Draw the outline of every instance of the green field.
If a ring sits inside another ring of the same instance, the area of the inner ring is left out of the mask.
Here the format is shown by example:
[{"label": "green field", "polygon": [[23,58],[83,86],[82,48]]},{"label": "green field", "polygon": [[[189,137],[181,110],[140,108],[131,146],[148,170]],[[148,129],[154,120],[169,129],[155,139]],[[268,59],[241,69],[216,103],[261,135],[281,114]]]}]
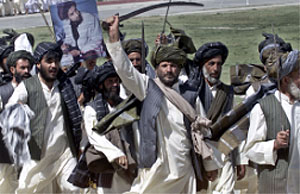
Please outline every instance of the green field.
[{"label": "green field", "polygon": [[[227,45],[229,50],[229,56],[224,66],[222,78],[223,81],[229,83],[229,66],[241,63],[259,63],[258,46],[259,42],[263,40],[262,32],[267,32],[272,33],[272,24],[274,27],[274,32],[276,33],[286,41],[291,43],[294,49],[299,49],[300,39],[300,6],[287,6],[285,7],[273,7],[262,9],[254,9],[243,11],[228,12],[209,14],[199,14],[175,16],[169,16],[168,20],[174,28],[179,28],[184,30],[192,38],[197,49],[204,43],[211,41],[220,41]],[[141,37],[141,21],[144,20],[145,30],[145,40],[151,49],[154,45],[155,36],[162,31],[163,21],[164,17],[154,16],[156,17],[140,17],[131,19],[123,22],[124,26],[121,31],[126,33],[126,38],[136,38]],[[46,27],[39,27],[41,28],[28,29],[25,31],[33,33],[36,39],[36,43],[47,40],[51,40],[50,33]],[[169,29],[167,25],[166,33],[169,33]],[[102,62],[99,59],[99,64]],[[191,58],[194,56],[188,56]]]}]

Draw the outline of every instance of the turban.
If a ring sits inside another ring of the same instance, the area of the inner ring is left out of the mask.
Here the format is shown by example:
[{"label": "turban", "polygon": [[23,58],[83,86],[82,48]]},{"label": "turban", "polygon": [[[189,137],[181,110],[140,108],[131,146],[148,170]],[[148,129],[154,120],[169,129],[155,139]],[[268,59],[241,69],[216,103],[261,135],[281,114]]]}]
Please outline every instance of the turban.
[{"label": "turban", "polygon": [[292,51],[288,54],[286,59],[282,62],[280,71],[279,72],[279,76],[280,80],[285,76],[289,75],[298,65],[299,68],[299,51],[297,50],[293,50],[295,51]]},{"label": "turban", "polygon": [[175,64],[183,66],[185,64],[186,60],[186,53],[182,50],[174,46],[170,46],[160,45],[152,52],[151,61],[152,65],[156,68],[160,63],[166,61],[175,63]]},{"label": "turban", "polygon": [[275,48],[276,48],[279,55],[280,55],[283,53],[289,52],[292,51],[292,45],[291,47],[290,43],[287,43],[281,38],[276,34],[275,35],[266,33],[261,34],[265,37],[265,41],[264,39],[258,46],[258,50],[260,54],[260,59],[263,64],[265,64],[272,53],[275,52]]},{"label": "turban", "polygon": [[10,53],[7,59],[7,64],[8,68],[12,67],[16,67],[16,62],[20,59],[27,59],[29,62],[31,66],[32,67],[35,61],[33,57],[30,52],[24,50],[21,50],[17,51]]},{"label": "turban", "polygon": [[176,29],[172,27],[170,27],[171,32],[174,36],[175,40],[175,44],[186,53],[188,54],[192,54],[192,53],[196,52],[196,49],[191,38],[190,37],[186,35],[184,31],[180,29]]},{"label": "turban", "polygon": [[11,52],[13,52],[13,46],[3,45],[1,45],[0,48],[0,60],[4,60],[2,59],[8,57]]},{"label": "turban", "polygon": [[[126,54],[128,55],[133,52],[137,52],[141,54],[142,54],[142,40],[140,39],[128,39],[130,40],[125,40],[122,42],[122,46]],[[148,54],[148,46],[145,42],[145,58]]]},{"label": "turban", "polygon": [[76,3],[73,1],[66,1],[68,2],[61,3],[57,5],[58,15],[61,20],[69,19],[68,18],[68,10],[73,6],[77,7],[76,6]]},{"label": "turban", "polygon": [[223,43],[219,42],[210,42],[212,43],[207,43],[201,46],[197,51],[194,57],[194,63],[198,65],[202,68],[203,65],[209,60],[219,55],[221,55],[222,59],[222,63],[223,65],[228,55],[228,50],[226,46]]},{"label": "turban", "polygon": [[96,66],[92,71],[92,79],[94,84],[96,84],[96,87],[94,88],[98,88],[98,86],[108,78],[114,76],[118,76],[115,70],[111,61],[108,61],[99,67]]},{"label": "turban", "polygon": [[58,53],[61,59],[63,53],[62,52],[62,51],[59,45],[55,43],[49,42],[40,42],[42,43],[38,44],[34,52],[34,57],[36,61],[36,63],[39,63],[42,59],[45,54],[50,51],[53,51]]}]

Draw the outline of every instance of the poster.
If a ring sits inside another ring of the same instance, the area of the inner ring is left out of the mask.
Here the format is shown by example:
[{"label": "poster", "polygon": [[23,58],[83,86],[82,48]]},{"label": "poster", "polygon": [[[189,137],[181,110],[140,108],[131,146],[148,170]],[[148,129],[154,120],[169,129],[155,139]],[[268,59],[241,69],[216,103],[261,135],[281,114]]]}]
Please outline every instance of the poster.
[{"label": "poster", "polygon": [[52,20],[55,33],[56,42],[60,45],[63,52],[63,56],[61,62],[62,66],[66,65],[70,65],[75,63],[97,58],[105,56],[104,43],[98,15],[97,5],[95,0],[72,0],[54,4],[53,3],[50,7],[51,18]]}]

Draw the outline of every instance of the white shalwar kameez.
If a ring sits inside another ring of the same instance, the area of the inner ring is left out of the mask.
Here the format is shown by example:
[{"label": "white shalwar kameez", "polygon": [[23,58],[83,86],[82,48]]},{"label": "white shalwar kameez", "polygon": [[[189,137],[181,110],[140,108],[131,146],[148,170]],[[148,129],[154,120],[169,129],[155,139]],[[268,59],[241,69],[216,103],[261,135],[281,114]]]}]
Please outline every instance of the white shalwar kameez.
[{"label": "white shalwar kameez", "polygon": [[18,170],[16,166],[11,164],[1,163],[0,166],[0,193],[14,193],[18,186]]},{"label": "white shalwar kameez", "polygon": [[[190,151],[192,146],[183,121],[183,114],[164,96],[162,99],[162,106],[156,120],[157,138],[157,159],[151,168],[147,168],[139,169],[137,178],[134,181],[130,191],[127,193],[196,193],[196,181],[190,155]],[[124,85],[140,100],[146,99],[149,77],[138,72],[131,63],[123,50],[120,42],[106,44],[113,61],[114,66]],[[211,169],[216,168],[214,161],[205,161],[204,166]],[[174,84],[173,88],[178,90],[178,84]]]},{"label": "white shalwar kameez", "polygon": [[[15,193],[77,193],[81,190],[67,181],[68,178],[76,164],[76,160],[73,156],[70,148],[68,144],[68,139],[65,130],[65,126],[61,104],[61,96],[58,88],[58,84],[57,80],[51,90],[40,80],[42,88],[49,110],[46,121],[44,135],[44,145],[42,149],[42,157],[40,161],[32,160],[24,165],[20,173],[19,182],[19,186]],[[23,82],[21,82],[15,90],[6,107],[20,102],[26,104],[27,103],[28,95],[27,91]]]},{"label": "white shalwar kameez", "polygon": [[[107,158],[109,162],[113,162],[116,159],[122,156],[125,156],[123,152],[118,148],[111,143],[105,136],[100,135],[96,132],[92,130],[93,126],[98,123],[97,122],[96,111],[90,106],[86,106],[84,112],[84,118],[85,128],[90,144],[93,145],[96,150],[103,153]],[[111,188],[107,188],[99,187],[98,186],[96,190],[92,190],[91,193],[103,194],[108,193],[121,193],[129,190],[131,185],[123,178],[116,173],[114,173]],[[110,111],[114,110],[112,109],[108,103],[108,107]]]},{"label": "white shalwar kameez", "polygon": [[[258,164],[265,165],[270,165],[275,166],[277,158],[277,153],[274,149],[274,143],[275,139],[266,141],[267,130],[267,126],[266,122],[265,117],[261,108],[260,104],[256,104],[252,110],[250,114],[250,125],[248,133],[247,142],[245,149],[246,155],[250,160]],[[290,125],[294,117],[294,113],[292,113],[293,107],[294,105],[290,102],[288,97],[281,93],[277,90],[274,95],[279,102],[279,95],[281,95],[281,101],[283,110],[288,118]],[[294,133],[294,129],[293,125],[291,125],[290,134],[291,140]]]},{"label": "white shalwar kameez", "polygon": [[296,102],[293,106],[292,111],[292,129],[290,132],[290,139],[289,160],[288,173],[287,182],[287,192],[290,193],[300,193],[300,137],[299,139],[300,131],[300,103]]},{"label": "white shalwar kameez", "polygon": [[[221,159],[224,164],[223,168],[218,169],[218,175],[215,181],[209,181],[209,185],[206,191],[202,190],[200,193],[225,194],[233,193],[233,191],[235,183],[235,179],[234,170],[232,165],[232,161],[231,161],[229,156],[224,156],[226,155],[222,154]],[[215,97],[217,93],[217,84],[214,85],[210,87],[209,85],[210,89],[214,98],[216,98]],[[202,113],[201,116],[206,116],[206,113]],[[216,145],[216,142],[211,142],[215,145]]]}]

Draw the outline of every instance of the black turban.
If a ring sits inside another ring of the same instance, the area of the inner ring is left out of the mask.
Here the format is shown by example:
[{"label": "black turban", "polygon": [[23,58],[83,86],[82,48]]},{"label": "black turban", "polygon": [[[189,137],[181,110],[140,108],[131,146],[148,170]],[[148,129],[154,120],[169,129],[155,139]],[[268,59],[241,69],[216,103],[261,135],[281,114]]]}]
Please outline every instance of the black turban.
[{"label": "black turban", "polygon": [[61,20],[64,20],[68,18],[68,10],[73,6],[77,7],[76,6],[76,3],[73,1],[66,1],[68,2],[61,3],[57,5],[58,15]]},{"label": "black turban", "polygon": [[13,46],[3,45],[1,45],[0,48],[0,60],[3,60],[3,58],[7,58],[12,51],[13,53]]},{"label": "black turban", "polygon": [[203,45],[198,49],[194,57],[194,62],[195,64],[200,66],[200,68],[209,60],[219,55],[222,57],[222,63],[223,65],[228,55],[228,50],[226,46],[223,43],[219,42],[211,42]]},{"label": "black turban", "polygon": [[0,67],[2,67],[5,73],[6,72],[10,72],[6,64],[3,64],[3,59],[8,57],[11,52],[13,52],[14,49],[13,46],[4,45],[0,45]]},{"label": "black turban", "polygon": [[16,65],[16,62],[20,59],[27,59],[29,62],[31,66],[32,67],[35,61],[31,53],[27,51],[23,50],[18,50],[20,51],[17,51],[10,53],[7,59],[7,66],[8,68],[13,67],[17,66]]},{"label": "black turban", "polygon": [[[130,40],[126,40],[122,41],[122,46],[126,54],[128,55],[133,52],[137,52],[141,54],[142,54],[142,40],[140,39],[128,39]],[[148,46],[145,42],[145,57],[147,57],[148,53]]]},{"label": "black turban", "polygon": [[108,61],[99,67],[97,65],[92,71],[92,75],[94,84],[96,84],[96,87],[94,88],[98,88],[100,84],[104,82],[107,78],[114,76],[118,76],[115,70],[111,61]]},{"label": "black turban", "polygon": [[160,45],[152,52],[151,61],[152,65],[156,68],[160,63],[165,61],[168,62],[172,62],[178,65],[184,66],[183,65],[185,64],[186,60],[186,53],[182,50],[176,47],[177,46],[172,46]]},{"label": "black turban", "polygon": [[58,53],[60,58],[62,57],[63,53],[59,45],[55,43],[49,42],[42,42],[38,44],[34,52],[34,57],[36,61],[36,63],[39,63],[42,59],[45,54],[50,51],[53,51]]}]

